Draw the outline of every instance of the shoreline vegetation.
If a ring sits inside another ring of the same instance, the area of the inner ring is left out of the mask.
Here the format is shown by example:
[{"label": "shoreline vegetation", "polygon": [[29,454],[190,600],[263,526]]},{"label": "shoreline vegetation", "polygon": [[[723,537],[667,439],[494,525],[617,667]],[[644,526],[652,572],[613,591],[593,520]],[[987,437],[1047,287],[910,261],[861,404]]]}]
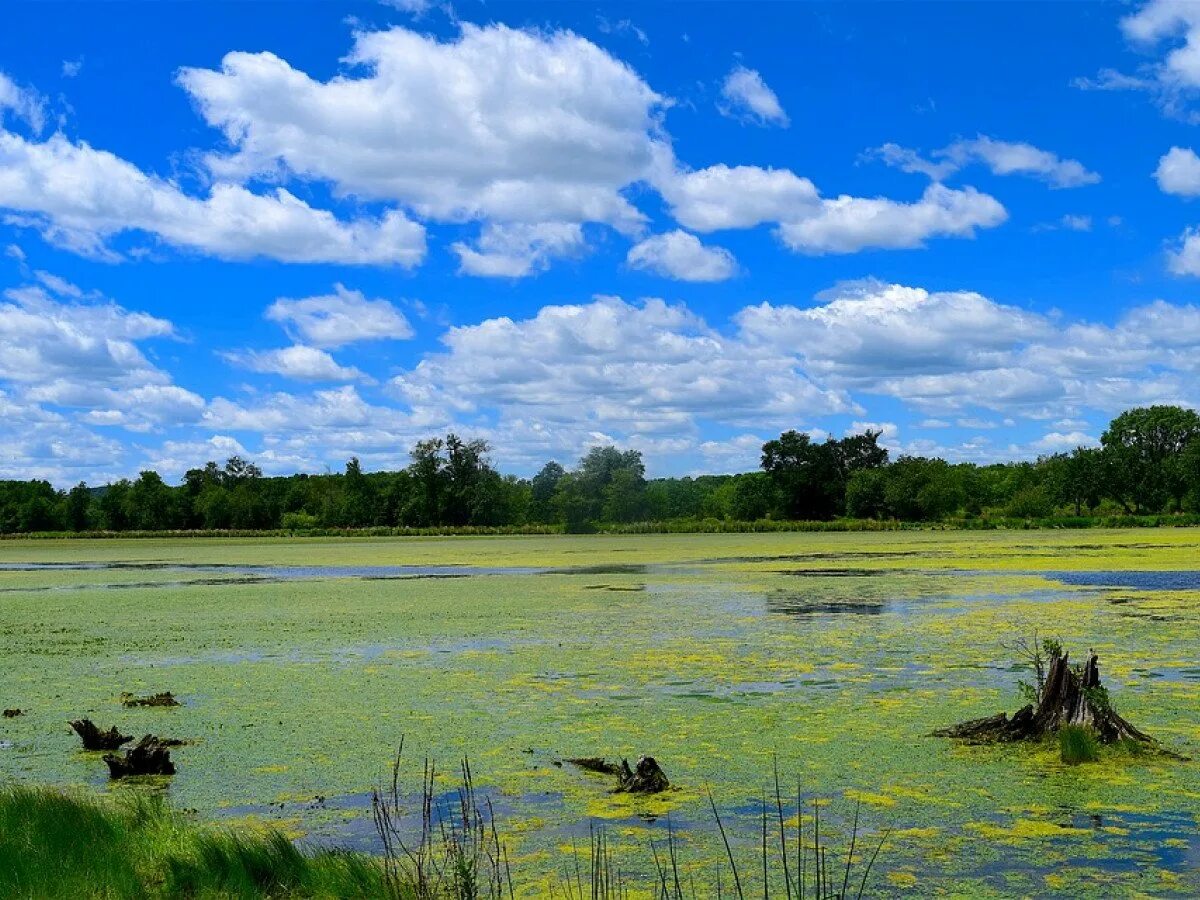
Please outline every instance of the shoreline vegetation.
[{"label": "shoreline vegetation", "polygon": [[1200,512],[1151,515],[1059,516],[1032,518],[997,517],[959,518],[936,522],[864,519],[804,520],[797,521],[764,519],[751,521],[694,519],[623,523],[595,523],[588,532],[570,531],[562,525],[546,524],[511,526],[385,526],[249,529],[214,529],[45,531],[0,533],[0,541],[31,540],[207,538],[316,538],[546,536],[584,533],[597,535],[678,534],[832,533],[943,531],[1200,528]]},{"label": "shoreline vegetation", "polygon": [[356,456],[338,473],[266,476],[256,463],[238,457],[188,470],[177,485],[169,485],[157,471],[147,469],[134,478],[58,491],[47,481],[0,481],[0,534],[161,534],[364,535],[736,532],[897,530],[910,527],[993,528],[1077,528],[1200,524],[1200,413],[1176,406],[1154,406],[1126,411],[1112,421],[1096,447],[1081,447],[1027,461],[981,465],[905,454],[893,460],[879,430],[819,440],[792,429],[761,445],[760,472],[647,479],[640,450],[593,446],[571,471],[552,460],[530,479],[501,473],[491,464],[489,443],[452,434],[415,443],[407,468],[367,473]]}]

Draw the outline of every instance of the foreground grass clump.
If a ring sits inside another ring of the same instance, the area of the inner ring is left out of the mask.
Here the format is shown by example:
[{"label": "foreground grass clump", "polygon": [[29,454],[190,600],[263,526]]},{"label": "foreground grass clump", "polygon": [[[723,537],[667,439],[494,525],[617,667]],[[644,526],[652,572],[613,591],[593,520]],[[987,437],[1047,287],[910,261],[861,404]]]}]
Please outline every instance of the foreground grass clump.
[{"label": "foreground grass clump", "polygon": [[1100,752],[1100,745],[1091,729],[1083,726],[1073,725],[1065,725],[1058,731],[1058,738],[1062,761],[1067,764],[1072,765],[1098,761]]},{"label": "foreground grass clump", "polygon": [[382,869],[372,858],[338,851],[301,852],[280,832],[249,835],[199,827],[183,820],[158,798],[135,798],[116,803],[50,789],[18,786],[0,789],[0,896],[49,898],[102,896],[108,898],[178,897],[365,897],[385,894]]}]

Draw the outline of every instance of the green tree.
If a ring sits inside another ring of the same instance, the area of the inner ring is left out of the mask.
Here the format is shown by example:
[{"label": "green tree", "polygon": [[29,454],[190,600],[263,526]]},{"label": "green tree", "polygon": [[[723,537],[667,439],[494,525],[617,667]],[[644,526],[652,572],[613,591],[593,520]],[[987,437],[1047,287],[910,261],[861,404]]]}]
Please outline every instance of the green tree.
[{"label": "green tree", "polygon": [[553,500],[560,481],[566,474],[564,467],[555,461],[550,461],[543,466],[530,482],[530,517],[532,521],[543,523],[554,521],[556,517],[553,505]]},{"label": "green tree", "polygon": [[138,478],[129,489],[126,498],[127,517],[131,527],[140,530],[163,530],[175,526],[174,517],[175,505],[171,490],[163,481],[156,471],[146,470],[140,473]]},{"label": "green tree", "polygon": [[87,530],[90,525],[90,514],[92,503],[92,494],[85,483],[81,482],[68,492],[65,507],[66,524],[73,531],[79,532]]},{"label": "green tree", "polygon": [[1161,510],[1171,499],[1179,508],[1187,491],[1187,480],[1182,458],[1189,445],[1200,436],[1200,416],[1193,411],[1174,406],[1152,406],[1125,411],[1111,422],[1101,439],[1106,465],[1107,483],[1114,498],[1130,512]]}]

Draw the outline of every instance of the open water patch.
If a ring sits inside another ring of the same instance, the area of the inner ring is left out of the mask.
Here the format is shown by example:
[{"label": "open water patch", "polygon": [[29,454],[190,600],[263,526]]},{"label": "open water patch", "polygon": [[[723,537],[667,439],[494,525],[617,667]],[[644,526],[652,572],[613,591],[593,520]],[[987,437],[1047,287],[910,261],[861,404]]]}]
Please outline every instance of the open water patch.
[{"label": "open water patch", "polygon": [[1045,577],[1072,586],[1154,591],[1187,590],[1200,590],[1200,570],[1120,571],[1107,570],[1103,571],[1069,571],[1040,573]]}]

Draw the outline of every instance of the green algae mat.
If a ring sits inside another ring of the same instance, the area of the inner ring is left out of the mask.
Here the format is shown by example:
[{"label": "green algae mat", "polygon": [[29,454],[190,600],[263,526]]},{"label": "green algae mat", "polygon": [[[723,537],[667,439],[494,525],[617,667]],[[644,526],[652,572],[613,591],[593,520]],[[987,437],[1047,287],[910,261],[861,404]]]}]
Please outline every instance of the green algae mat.
[{"label": "green algae mat", "polygon": [[[477,788],[491,798],[522,896],[548,895],[602,827],[634,890],[654,884],[650,845],[673,833],[687,877],[705,885],[725,853],[708,807],[710,789],[752,886],[764,798],[773,807],[776,765],[793,811],[798,790],[808,813],[817,802],[833,851],[840,851],[856,806],[862,808],[859,841],[868,847],[890,828],[867,893],[879,896],[1198,896],[1200,888],[1200,530],[1139,531],[514,537],[506,538],[0,541],[0,706],[25,712],[0,721],[0,780],[88,786],[98,791],[160,791],[202,819],[278,825],[305,841],[375,850],[369,793],[386,778],[401,737],[414,792],[426,757],[437,761],[450,792],[462,757],[469,757]],[[928,736],[936,727],[1019,707],[1018,680],[1029,678],[1014,642],[1037,631],[1079,654],[1094,648],[1113,702],[1125,717],[1188,760],[1114,750],[1085,765],[1064,766],[1054,745],[970,747]],[[170,782],[110,786],[99,756],[80,751],[66,721],[84,716],[132,735],[149,732],[190,741],[173,753],[180,771]],[[643,755],[659,760],[674,788],[653,798],[614,794],[607,779],[563,763],[568,757]],[[178,708],[125,708],[119,696],[164,691],[182,701]]]}]

